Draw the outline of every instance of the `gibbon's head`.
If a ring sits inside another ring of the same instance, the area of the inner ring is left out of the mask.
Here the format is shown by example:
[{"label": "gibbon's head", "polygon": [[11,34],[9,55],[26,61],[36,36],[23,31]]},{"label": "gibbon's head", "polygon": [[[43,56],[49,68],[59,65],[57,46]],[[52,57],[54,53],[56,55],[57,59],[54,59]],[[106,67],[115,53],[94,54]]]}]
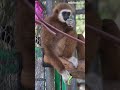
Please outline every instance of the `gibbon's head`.
[{"label": "gibbon's head", "polygon": [[73,13],[73,9],[69,4],[65,3],[59,3],[58,6],[57,4],[53,10],[53,13],[56,17],[57,15],[58,20],[64,23],[65,23],[68,18],[69,20],[70,15]]}]

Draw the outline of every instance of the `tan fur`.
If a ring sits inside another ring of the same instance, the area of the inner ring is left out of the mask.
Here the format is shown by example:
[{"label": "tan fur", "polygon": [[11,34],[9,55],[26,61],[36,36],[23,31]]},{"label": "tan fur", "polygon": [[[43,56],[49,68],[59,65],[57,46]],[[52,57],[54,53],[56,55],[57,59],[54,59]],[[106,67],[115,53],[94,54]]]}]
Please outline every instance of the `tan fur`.
[{"label": "tan fur", "polygon": [[72,11],[73,13],[74,11],[74,10],[69,4],[65,3],[59,3],[53,10],[53,14],[55,14],[64,9],[68,9]]},{"label": "tan fur", "polygon": [[[76,41],[74,41],[56,32],[58,34],[55,36],[48,31],[47,31],[45,27],[43,27],[42,30],[42,36],[41,34],[42,40],[42,45],[45,51],[45,54],[48,58],[49,56],[49,64],[50,64],[56,69],[60,72],[64,71],[65,69],[64,65],[62,63],[59,59],[58,57],[62,57],[69,58],[71,57],[73,52],[75,49],[76,45]],[[48,23],[52,25],[60,30],[65,32],[66,33],[70,34],[72,36],[77,37],[77,35],[75,31],[72,29],[74,28],[68,27],[66,23],[63,23],[58,20],[58,15],[61,10],[66,9],[70,9],[72,12],[72,8],[67,4],[65,3],[61,3],[59,4],[53,9],[53,13],[52,16],[47,17],[47,18],[44,20]]]}]

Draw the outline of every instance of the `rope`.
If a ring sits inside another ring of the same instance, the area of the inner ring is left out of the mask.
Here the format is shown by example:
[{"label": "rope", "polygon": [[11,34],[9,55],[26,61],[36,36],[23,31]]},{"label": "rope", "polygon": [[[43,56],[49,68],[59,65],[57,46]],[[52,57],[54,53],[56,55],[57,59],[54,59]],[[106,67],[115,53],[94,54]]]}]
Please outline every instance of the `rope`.
[{"label": "rope", "polygon": [[[46,22],[40,18],[38,14],[35,12],[36,16],[38,17],[39,21],[37,20],[35,20],[36,23],[40,25],[41,24],[45,26],[49,32],[55,35],[56,33],[51,30],[54,30],[72,39],[82,44],[85,44],[85,42],[74,37],[69,35],[54,27]],[[34,8],[29,1],[25,0],[24,1],[32,10],[33,12],[34,10]]]},{"label": "rope", "polygon": [[[38,16],[38,17],[40,21],[37,20],[35,21],[36,23],[44,25],[47,28],[48,31],[50,31],[53,34],[55,35],[55,32],[53,32],[52,30],[58,31],[56,31],[82,44],[85,44],[86,43],[78,39],[73,37],[61,31],[60,30],[45,22],[45,21],[44,21],[39,17],[39,15],[37,15],[37,13],[35,12],[36,15]],[[92,26],[87,24],[86,25],[88,28],[91,28],[94,32],[98,33],[100,35],[106,39],[106,36],[108,39],[113,40],[113,42],[117,43],[118,44],[120,45],[120,39],[99,29],[98,29]],[[34,7],[32,5],[30,5],[30,3],[28,2],[26,3],[34,11]],[[51,30],[51,29],[53,29]],[[49,29],[48,29],[49,28]]]},{"label": "rope", "polygon": [[85,42],[76,38],[73,38],[75,37],[68,35],[70,34],[67,34],[60,30],[47,23],[44,21],[37,15],[38,16],[40,21],[36,20],[35,22],[38,24],[44,24],[44,27],[46,24],[47,28],[50,28],[48,29],[53,30],[60,33],[61,34],[62,34],[78,42],[82,44],[85,44]]}]

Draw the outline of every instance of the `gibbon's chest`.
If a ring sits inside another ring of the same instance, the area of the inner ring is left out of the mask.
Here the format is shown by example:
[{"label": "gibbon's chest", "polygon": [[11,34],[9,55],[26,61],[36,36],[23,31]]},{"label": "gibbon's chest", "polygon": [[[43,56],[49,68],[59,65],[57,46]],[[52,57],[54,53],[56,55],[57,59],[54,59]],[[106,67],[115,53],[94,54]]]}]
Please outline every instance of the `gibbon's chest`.
[{"label": "gibbon's chest", "polygon": [[[64,25],[58,23],[55,23],[53,26],[59,30],[63,32],[67,33],[67,27],[68,26]],[[55,37],[57,40],[62,38],[63,36],[64,38],[64,35],[56,31],[55,30],[56,36]]]},{"label": "gibbon's chest", "polygon": [[68,26],[67,25],[62,23],[57,22],[53,24],[53,26],[61,31],[65,32]]}]

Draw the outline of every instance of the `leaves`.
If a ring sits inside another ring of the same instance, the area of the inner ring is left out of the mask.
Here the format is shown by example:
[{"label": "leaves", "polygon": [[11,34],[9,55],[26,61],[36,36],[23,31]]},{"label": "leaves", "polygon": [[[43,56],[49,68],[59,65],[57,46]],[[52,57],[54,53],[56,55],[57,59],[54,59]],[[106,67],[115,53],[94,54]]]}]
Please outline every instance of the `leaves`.
[{"label": "leaves", "polygon": [[[83,34],[83,33],[85,30],[85,14],[78,14],[80,15],[76,15],[76,28],[77,34]],[[76,4],[76,9],[80,9],[85,8],[85,1],[80,1],[79,4]]]}]

